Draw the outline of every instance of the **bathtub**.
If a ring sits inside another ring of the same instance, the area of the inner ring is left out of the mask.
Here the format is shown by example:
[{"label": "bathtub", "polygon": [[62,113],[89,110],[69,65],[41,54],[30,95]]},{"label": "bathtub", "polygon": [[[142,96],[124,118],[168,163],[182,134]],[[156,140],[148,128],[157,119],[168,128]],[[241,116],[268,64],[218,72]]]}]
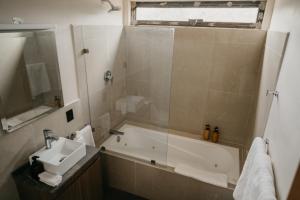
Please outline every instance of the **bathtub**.
[{"label": "bathtub", "polygon": [[128,124],[124,124],[119,130],[125,133],[121,136],[113,135],[111,136],[100,146],[109,151],[143,160],[164,166],[173,168],[174,172],[183,175],[196,179],[203,182],[226,188],[228,187],[228,183],[235,184],[239,176],[239,149],[232,147],[213,143],[172,134],[167,132],[144,128]]}]

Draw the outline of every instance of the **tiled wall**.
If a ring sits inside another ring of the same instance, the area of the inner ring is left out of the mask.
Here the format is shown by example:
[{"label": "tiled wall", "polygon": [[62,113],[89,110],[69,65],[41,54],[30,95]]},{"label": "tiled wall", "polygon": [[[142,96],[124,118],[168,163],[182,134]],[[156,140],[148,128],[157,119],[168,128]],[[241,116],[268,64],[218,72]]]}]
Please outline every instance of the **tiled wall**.
[{"label": "tiled wall", "polygon": [[[80,87],[79,91],[81,98],[89,102],[92,125],[96,128],[96,140],[100,142],[107,134],[108,129],[125,119],[154,124],[200,135],[206,122],[214,126],[219,126],[221,131],[221,140],[241,144],[246,144],[247,139],[251,138],[253,128],[261,66],[261,59],[265,41],[266,32],[261,30],[243,29],[195,28],[134,27],[126,27],[124,32],[121,27],[97,26],[84,26],[75,28],[75,42],[82,45],[76,48],[79,60],[85,59],[78,66],[78,79]],[[104,72],[108,69],[112,69],[115,80],[110,84],[105,83],[103,79]],[[84,56],[80,55],[80,51],[83,47],[90,49],[90,53]],[[82,87],[87,83],[87,88]],[[86,67],[86,71],[81,70]]]},{"label": "tiled wall", "polygon": [[213,126],[219,126],[221,131],[221,139],[235,143],[244,144],[252,132],[255,109],[255,100],[257,96],[257,90],[260,73],[260,63],[264,45],[266,32],[261,30],[233,29],[203,28],[175,28],[172,82],[170,113],[170,120],[169,124],[171,128],[189,132],[196,134],[200,134],[204,127],[204,124],[208,123]]},{"label": "tiled wall", "polygon": [[[77,101],[39,120],[12,133],[6,134],[0,132],[0,156],[1,160],[0,165],[0,199],[10,199],[8,200],[18,199],[18,195],[16,187],[14,182],[11,176],[11,172],[17,168],[24,163],[28,162],[28,156],[44,146],[43,132],[42,132],[45,128],[53,130],[55,134],[62,137],[66,136],[75,131],[79,129],[84,125],[83,120],[81,116],[81,110],[80,101]],[[75,119],[69,123],[67,123],[65,113],[67,111],[72,108],[74,112]]]},{"label": "tiled wall", "polygon": [[223,188],[209,184],[184,176],[175,173],[170,169],[163,169],[147,164],[132,160],[125,159],[117,156],[110,155],[103,153],[101,157],[102,158],[104,174],[104,185],[116,188],[136,195],[147,199],[158,200],[172,200],[176,199],[185,200],[199,200],[197,199],[206,200],[232,200],[232,190],[227,188]]},{"label": "tiled wall", "polygon": [[[127,93],[129,97],[127,103],[135,109],[128,110],[127,119],[140,122],[144,122],[163,126],[167,126],[169,121],[170,96],[172,67],[172,63],[174,35],[174,29],[161,27],[126,27],[127,53],[126,87]],[[138,104],[134,101],[138,98],[142,99]]]},{"label": "tiled wall", "polygon": [[[79,85],[79,91],[80,97],[83,101],[85,109],[89,110],[91,123],[95,131],[94,135],[96,144],[100,144],[106,137],[110,128],[111,128],[123,121],[125,116],[120,110],[117,110],[116,102],[126,96],[126,83],[125,72],[126,68],[125,63],[125,43],[123,26],[74,26],[74,37],[75,49],[77,60],[77,74]],[[112,81],[106,82],[104,80],[104,75],[107,70],[111,71],[113,75]],[[82,54],[81,52],[83,48],[89,49],[89,54]]]}]

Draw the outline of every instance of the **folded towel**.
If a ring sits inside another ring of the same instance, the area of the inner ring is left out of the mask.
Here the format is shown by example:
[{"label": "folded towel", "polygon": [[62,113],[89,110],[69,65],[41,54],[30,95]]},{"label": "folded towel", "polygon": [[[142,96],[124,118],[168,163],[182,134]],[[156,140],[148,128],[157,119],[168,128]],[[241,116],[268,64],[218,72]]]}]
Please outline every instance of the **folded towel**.
[{"label": "folded towel", "polygon": [[95,144],[93,136],[92,129],[90,125],[87,125],[87,126],[80,130],[81,131],[76,131],[76,136],[74,140],[85,144],[88,145],[95,147]]},{"label": "folded towel", "polygon": [[45,63],[36,63],[32,64],[28,64],[26,65],[26,69],[29,81],[29,84],[31,92],[32,98],[35,99],[35,97],[39,95],[50,91],[51,89],[51,87],[47,70]]},{"label": "folded towel", "polygon": [[38,175],[40,181],[50,186],[54,187],[60,184],[62,180],[62,176],[61,175],[57,175],[47,172],[43,172]]},{"label": "folded towel", "polygon": [[237,183],[236,187],[234,191],[233,196],[235,200],[276,200],[275,194],[274,181],[272,166],[271,159],[266,153],[265,148],[265,144],[261,138],[256,138],[253,143],[248,154],[246,161],[244,165],[242,173]]}]

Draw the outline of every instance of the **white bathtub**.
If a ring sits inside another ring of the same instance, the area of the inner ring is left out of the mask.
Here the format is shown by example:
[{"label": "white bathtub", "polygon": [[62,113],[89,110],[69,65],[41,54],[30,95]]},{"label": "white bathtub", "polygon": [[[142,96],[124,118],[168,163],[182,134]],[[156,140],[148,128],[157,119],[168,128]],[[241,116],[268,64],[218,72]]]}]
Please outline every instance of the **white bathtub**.
[{"label": "white bathtub", "polygon": [[236,148],[189,138],[154,130],[143,128],[136,126],[125,124],[119,130],[126,133],[120,137],[119,143],[116,135],[113,135],[106,140],[101,146],[110,151],[149,161],[153,160],[162,165],[173,167],[175,172],[205,182],[223,187],[228,187],[227,183],[235,184],[239,176],[239,150]]}]

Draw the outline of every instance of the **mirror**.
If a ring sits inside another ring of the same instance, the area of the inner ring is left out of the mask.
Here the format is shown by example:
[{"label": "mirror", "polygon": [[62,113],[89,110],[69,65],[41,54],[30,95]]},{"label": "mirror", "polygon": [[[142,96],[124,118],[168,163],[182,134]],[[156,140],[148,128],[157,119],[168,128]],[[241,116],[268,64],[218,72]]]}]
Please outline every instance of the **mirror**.
[{"label": "mirror", "polygon": [[2,128],[4,131],[11,132],[47,114],[54,111],[63,106],[63,100],[56,47],[55,32],[52,30],[36,30],[38,31],[15,32],[0,32],[0,113]]}]

